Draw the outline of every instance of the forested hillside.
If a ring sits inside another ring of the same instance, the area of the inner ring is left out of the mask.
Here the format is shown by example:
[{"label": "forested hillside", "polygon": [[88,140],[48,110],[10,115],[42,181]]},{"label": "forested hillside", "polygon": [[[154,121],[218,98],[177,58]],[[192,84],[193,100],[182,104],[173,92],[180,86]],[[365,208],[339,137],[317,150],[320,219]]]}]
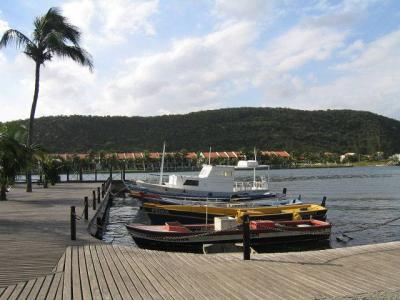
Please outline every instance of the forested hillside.
[{"label": "forested hillside", "polygon": [[99,151],[137,151],[141,150],[160,151],[163,141],[167,140],[167,151],[173,151],[184,149],[195,151],[206,151],[211,145],[214,150],[238,150],[255,146],[259,149],[281,149],[298,152],[344,152],[371,153],[382,150],[387,154],[400,152],[400,122],[395,120],[367,112],[345,110],[307,111],[279,108],[232,108],[197,112],[181,115],[169,115],[150,117],[109,117],[87,116],[59,116],[38,118],[35,122],[35,133],[34,140],[51,152],[86,152],[90,150]]}]

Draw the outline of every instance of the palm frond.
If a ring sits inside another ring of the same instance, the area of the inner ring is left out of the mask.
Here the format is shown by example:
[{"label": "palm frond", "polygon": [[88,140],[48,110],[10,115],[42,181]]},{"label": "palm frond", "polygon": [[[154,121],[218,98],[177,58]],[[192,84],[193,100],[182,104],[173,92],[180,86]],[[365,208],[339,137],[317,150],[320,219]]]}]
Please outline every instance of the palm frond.
[{"label": "palm frond", "polygon": [[45,37],[53,31],[56,31],[62,34],[64,39],[70,42],[75,46],[79,46],[80,37],[80,33],[79,29],[75,26],[69,23],[67,19],[61,14],[61,10],[55,7],[49,9],[49,10],[44,17],[45,21],[44,31]]},{"label": "palm frond", "polygon": [[54,52],[58,55],[62,57],[66,57],[70,58],[76,62],[80,63],[81,65],[86,66],[92,71],[93,69],[93,64],[91,55],[85,50],[82,48],[75,46],[70,46],[64,45],[64,47],[56,49],[54,49]]},{"label": "palm frond", "polygon": [[14,29],[8,29],[3,35],[0,41],[0,48],[5,47],[11,42],[15,42],[17,48],[20,48],[21,46],[25,46],[33,43],[29,38],[19,31]]}]

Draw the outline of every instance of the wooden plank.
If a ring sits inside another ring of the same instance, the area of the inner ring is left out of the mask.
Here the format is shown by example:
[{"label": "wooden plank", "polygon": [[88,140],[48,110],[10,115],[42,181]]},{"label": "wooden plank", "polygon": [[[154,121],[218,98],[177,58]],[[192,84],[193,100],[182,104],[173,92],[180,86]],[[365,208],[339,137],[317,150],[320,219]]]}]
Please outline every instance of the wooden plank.
[{"label": "wooden plank", "polygon": [[[57,289],[56,294],[54,299],[57,300],[63,300],[63,296],[64,286],[63,288],[64,282],[64,273],[61,273],[62,275],[60,279],[60,281]],[[64,300],[68,299],[72,299],[70,298],[64,298]]]},{"label": "wooden plank", "polygon": [[121,275],[113,260],[109,254],[107,248],[112,248],[112,246],[98,246],[97,249],[101,251],[108,265],[111,274],[114,280],[122,299],[132,299],[132,298],[124,282],[124,280]]},{"label": "wooden plank", "polygon": [[124,268],[128,275],[133,285],[138,292],[142,299],[150,299],[155,298],[150,295],[151,291],[150,292],[147,288],[147,282],[143,283],[136,273],[132,266],[131,261],[126,258],[121,250],[119,246],[113,246],[113,249],[116,254],[115,257],[117,257],[121,264]]},{"label": "wooden plank", "polygon": [[19,299],[28,299],[28,297],[36,281],[36,279],[32,279],[27,282],[24,288],[20,294],[19,297]]},{"label": "wooden plank", "polygon": [[64,271],[65,257],[65,251],[62,256],[60,258],[55,269],[55,272],[62,272]]},{"label": "wooden plank", "polygon": [[72,271],[71,272],[72,276],[71,278],[72,282],[71,287],[72,285],[72,291],[73,299],[80,300],[82,299],[81,284],[79,265],[80,264],[79,259],[78,246],[73,246],[75,247],[71,247],[71,254],[72,258],[71,260],[72,264],[71,267]]},{"label": "wooden plank", "polygon": [[56,298],[57,291],[60,289],[62,290],[63,289],[58,287],[62,284],[59,283],[62,282],[62,273],[55,273],[52,281],[49,287],[48,292],[46,296],[46,299],[51,300]]},{"label": "wooden plank", "polygon": [[101,250],[101,246],[94,246],[95,251],[96,250],[103,273],[108,286],[108,288],[113,299],[122,299],[121,295],[120,294],[115,281],[114,280],[113,276],[110,271],[109,267],[103,254]]},{"label": "wooden plank", "polygon": [[157,288],[158,290],[160,286],[164,290],[160,291],[164,294],[163,297],[168,298],[172,297],[172,299],[184,299],[165,278],[165,275],[159,272],[153,268],[151,264],[143,262],[144,254],[136,253],[132,251],[129,252],[133,260],[135,260],[138,266],[144,271],[155,287],[158,286]]},{"label": "wooden plank", "polygon": [[[164,255],[169,257],[171,262],[175,265],[178,272],[182,272],[182,276],[186,276],[186,273],[190,274],[193,279],[203,295],[207,298],[212,298],[214,297],[223,299],[228,298],[229,292],[223,284],[217,287],[209,283],[215,282],[219,282],[218,277],[208,267],[203,264],[199,264],[193,261],[187,259],[181,255],[177,255],[174,253],[166,252]],[[232,299],[238,299],[238,297],[233,294]],[[192,270],[197,271],[194,275]]]},{"label": "wooden plank", "polygon": [[142,298],[141,297],[137,289],[134,282],[132,282],[132,279],[127,272],[126,269],[119,259],[117,252],[115,252],[115,247],[106,247],[103,250],[107,251],[109,256],[113,262],[121,277],[122,282],[124,283],[129,293],[131,298],[136,299]]},{"label": "wooden plank", "polygon": [[108,299],[112,299],[112,297],[108,288],[104,274],[95,248],[94,246],[89,246],[90,251],[90,255],[92,259],[95,273],[100,290],[100,293],[103,298]]},{"label": "wooden plank", "polygon": [[73,248],[69,247],[66,249],[65,256],[65,267],[63,277],[63,282],[62,286],[63,288],[62,297],[65,299],[71,299],[72,297],[72,249]]},{"label": "wooden plank", "polygon": [[90,250],[89,246],[84,246],[83,248],[85,259],[87,272],[91,291],[91,296],[92,294],[93,299],[102,299],[99,286],[94,268]]},{"label": "wooden plank", "polygon": [[77,247],[78,252],[79,262],[79,266],[76,266],[76,268],[79,268],[80,280],[81,284],[80,284],[82,292],[82,298],[85,300],[92,299],[92,298],[89,281],[87,268],[86,265],[86,261],[84,253],[84,247],[82,246]]},{"label": "wooden plank", "polygon": [[32,299],[36,299],[37,296],[44,281],[45,277],[41,277],[37,278],[35,283],[31,290],[31,291],[28,296],[28,298]]},{"label": "wooden plank", "polygon": [[6,289],[5,287],[0,287],[0,297],[2,294]]},{"label": "wooden plank", "polygon": [[53,280],[54,276],[54,274],[53,274],[46,276],[41,288],[37,297],[37,299],[46,299],[46,297],[49,291],[49,288]]},{"label": "wooden plank", "polygon": [[26,282],[20,282],[22,283],[18,283],[12,293],[9,297],[8,299],[10,300],[17,299],[18,299],[18,297],[24,288],[26,284]]},{"label": "wooden plank", "polygon": [[16,287],[16,285],[11,285],[7,287],[3,293],[0,298],[0,300],[7,300],[9,297],[13,292]]},{"label": "wooden plank", "polygon": [[[170,285],[182,298],[187,299],[199,299],[203,297],[198,294],[195,289],[188,290],[186,289],[188,285],[190,286],[186,280],[180,277],[178,272],[171,268],[169,269],[164,266],[167,264],[167,259],[164,259],[161,264],[159,260],[158,261],[157,251],[147,251],[143,253],[143,258],[147,261],[146,265],[151,265],[152,269],[159,273]],[[169,273],[173,271],[173,274]]]},{"label": "wooden plank", "polygon": [[120,249],[123,254],[128,262],[131,266],[132,270],[137,274],[137,276],[146,288],[150,295],[155,299],[165,299],[166,296],[167,300],[170,297],[168,293],[161,287],[159,283],[152,278],[152,276],[149,276],[147,270],[140,267],[140,264],[137,263],[137,260],[132,258],[129,252],[126,247],[121,247]]}]

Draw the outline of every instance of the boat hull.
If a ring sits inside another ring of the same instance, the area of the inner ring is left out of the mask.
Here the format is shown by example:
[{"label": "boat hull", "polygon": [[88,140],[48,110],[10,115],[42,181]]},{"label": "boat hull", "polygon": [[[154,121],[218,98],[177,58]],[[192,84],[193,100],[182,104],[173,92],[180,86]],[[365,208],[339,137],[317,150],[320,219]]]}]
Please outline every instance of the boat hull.
[{"label": "boat hull", "polygon": [[[143,230],[128,225],[127,228],[135,242],[140,247],[150,249],[158,249],[176,251],[201,251],[204,244],[226,244],[241,243],[243,240],[243,234],[242,230],[238,230],[215,232],[209,235],[201,233],[197,234],[193,233],[189,233],[185,234],[179,233],[152,232],[147,230]],[[280,246],[300,243],[317,242],[329,239],[331,230],[330,225],[319,228],[312,228],[304,230],[303,229],[286,231],[264,230],[250,230],[250,242],[252,247],[261,247],[278,245]]]}]

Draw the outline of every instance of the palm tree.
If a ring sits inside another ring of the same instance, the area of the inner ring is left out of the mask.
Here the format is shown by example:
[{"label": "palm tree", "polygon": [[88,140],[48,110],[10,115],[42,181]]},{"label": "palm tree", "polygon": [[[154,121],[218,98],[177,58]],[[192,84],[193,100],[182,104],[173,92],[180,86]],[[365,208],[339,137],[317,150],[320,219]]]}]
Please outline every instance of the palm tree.
[{"label": "palm tree", "polygon": [[[5,47],[10,43],[14,42],[17,48],[22,47],[25,54],[35,62],[35,85],[33,99],[30,116],[27,138],[27,146],[32,145],[32,141],[34,130],[34,119],[39,92],[40,68],[46,61],[50,61],[55,56],[69,58],[82,65],[88,66],[91,71],[93,67],[92,59],[90,55],[87,51],[80,47],[80,32],[78,28],[69,23],[65,17],[61,15],[61,11],[57,8],[49,8],[47,13],[35,19],[32,40],[18,30],[12,29],[7,30],[3,35],[0,41],[0,48]],[[31,171],[28,171],[27,186],[27,191],[32,192]]]},{"label": "palm tree", "polygon": [[6,200],[6,192],[8,187],[14,184],[14,182],[16,175],[27,167],[30,162],[30,160],[33,156],[34,148],[28,148],[20,139],[24,137],[25,129],[21,126],[10,126],[2,126],[0,129],[0,200]]}]

